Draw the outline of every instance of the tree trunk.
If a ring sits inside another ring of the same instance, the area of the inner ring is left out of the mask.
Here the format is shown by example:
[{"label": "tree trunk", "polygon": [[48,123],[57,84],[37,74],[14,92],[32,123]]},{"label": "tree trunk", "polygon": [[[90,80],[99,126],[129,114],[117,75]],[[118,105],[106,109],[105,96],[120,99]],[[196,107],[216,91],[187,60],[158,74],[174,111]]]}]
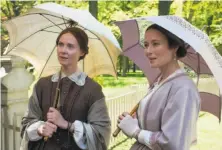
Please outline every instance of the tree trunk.
[{"label": "tree trunk", "polygon": [[12,5],[12,9],[13,9],[14,16],[19,16],[21,12],[20,11],[20,7],[17,6],[16,1],[11,1]]},{"label": "tree trunk", "polygon": [[208,17],[207,21],[207,25],[206,32],[208,36],[210,35],[211,27],[210,27],[212,24],[213,19],[213,15],[212,15]]},{"label": "tree trunk", "polygon": [[89,1],[89,11],[97,20],[98,12],[98,4],[97,0],[95,1]]},{"label": "tree trunk", "polygon": [[158,14],[159,16],[162,15],[168,15],[170,11],[170,7],[173,1],[165,1],[159,0],[158,9],[159,10]]},{"label": "tree trunk", "polygon": [[[192,22],[192,18],[194,14],[194,9],[191,8],[189,14],[188,19],[187,17],[187,21]],[[192,1],[192,5],[190,6],[198,4],[200,2],[198,1]]]},{"label": "tree trunk", "polygon": [[136,70],[136,65],[137,64],[133,63],[133,71],[135,74]]},{"label": "tree trunk", "polygon": [[124,56],[120,55],[119,60],[119,71],[120,75],[122,71],[122,67],[123,57]]},{"label": "tree trunk", "polygon": [[126,73],[128,68],[128,64],[127,61],[128,63],[128,58],[124,56],[123,57],[122,61],[123,59],[123,69],[122,76],[125,77],[126,75]]},{"label": "tree trunk", "polygon": [[127,69],[128,67],[127,72],[128,74],[130,71],[131,66],[129,62],[130,62],[128,58],[127,65]]}]

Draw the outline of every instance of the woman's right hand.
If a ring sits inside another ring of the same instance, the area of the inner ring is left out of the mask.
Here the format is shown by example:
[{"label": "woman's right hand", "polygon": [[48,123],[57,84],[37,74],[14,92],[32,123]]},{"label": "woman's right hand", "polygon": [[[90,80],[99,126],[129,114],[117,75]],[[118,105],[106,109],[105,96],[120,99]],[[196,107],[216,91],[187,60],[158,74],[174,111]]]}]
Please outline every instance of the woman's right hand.
[{"label": "woman's right hand", "polygon": [[117,123],[119,124],[124,117],[130,114],[127,112],[123,112],[118,118]]},{"label": "woman's right hand", "polygon": [[[117,121],[118,125],[124,117],[131,114],[127,113],[129,112],[124,112],[120,115],[119,116]],[[136,112],[132,115],[130,115],[134,118],[136,118]]]},{"label": "woman's right hand", "polygon": [[138,121],[137,119],[132,117],[129,113],[125,112],[123,114],[119,116],[118,122],[117,126],[121,129],[124,134],[131,138],[135,137],[135,139],[138,131],[139,133],[141,129],[139,127]]},{"label": "woman's right hand", "polygon": [[38,128],[38,133],[40,136],[47,137],[52,137],[53,133],[56,132],[57,128],[57,126],[49,122],[46,122]]}]

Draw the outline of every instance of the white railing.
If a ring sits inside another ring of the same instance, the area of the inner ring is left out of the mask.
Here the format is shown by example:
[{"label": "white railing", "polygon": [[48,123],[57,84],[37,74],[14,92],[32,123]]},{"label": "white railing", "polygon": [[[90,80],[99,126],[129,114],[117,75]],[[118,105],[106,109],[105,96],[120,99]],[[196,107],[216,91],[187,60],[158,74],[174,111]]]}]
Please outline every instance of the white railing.
[{"label": "white railing", "polygon": [[[111,125],[112,133],[114,132],[117,126],[117,122],[118,116],[124,112],[130,112],[131,110],[139,101],[145,94],[147,91],[143,89],[144,90],[138,90],[131,92],[125,94],[117,97],[111,98],[107,100],[107,105],[109,112],[109,113],[111,120]],[[116,142],[115,138],[111,137],[111,144]],[[119,136],[123,136],[121,132]]]},{"label": "white railing", "polygon": [[[20,114],[14,113],[13,114],[12,118],[9,118],[7,114],[7,108],[2,108],[1,111],[1,150],[19,150],[20,142],[21,142],[20,133],[20,128],[21,120],[24,114]],[[12,119],[12,124],[8,122],[10,122],[11,121],[7,118]]]}]

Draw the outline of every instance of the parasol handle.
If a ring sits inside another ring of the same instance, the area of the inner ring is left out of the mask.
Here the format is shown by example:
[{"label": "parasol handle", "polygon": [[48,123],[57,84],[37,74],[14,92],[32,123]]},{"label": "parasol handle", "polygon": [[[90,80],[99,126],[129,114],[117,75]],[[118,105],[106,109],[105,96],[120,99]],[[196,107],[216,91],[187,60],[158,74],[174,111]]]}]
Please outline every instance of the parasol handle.
[{"label": "parasol handle", "polygon": [[[134,106],[134,107],[129,114],[131,116],[136,112],[139,106],[139,103],[136,103],[138,104]],[[118,126],[117,129],[114,131],[113,136],[114,137],[116,137],[118,135],[121,130]]]},{"label": "parasol handle", "polygon": [[48,139],[48,137],[44,137],[44,138],[45,143]]},{"label": "parasol handle", "polygon": [[[55,95],[56,99],[54,101],[53,107],[59,109],[57,108],[58,106],[59,104],[60,106],[59,99],[60,101],[59,96],[60,89],[58,88],[56,88],[56,94]],[[44,141],[46,142],[47,141],[49,137],[44,137]]]},{"label": "parasol handle", "polygon": [[[56,89],[55,98],[53,102],[53,107],[58,109],[60,105],[60,88],[59,88],[61,77],[61,71],[60,69],[59,76],[59,77]],[[49,137],[44,137],[44,140],[46,143]]]}]

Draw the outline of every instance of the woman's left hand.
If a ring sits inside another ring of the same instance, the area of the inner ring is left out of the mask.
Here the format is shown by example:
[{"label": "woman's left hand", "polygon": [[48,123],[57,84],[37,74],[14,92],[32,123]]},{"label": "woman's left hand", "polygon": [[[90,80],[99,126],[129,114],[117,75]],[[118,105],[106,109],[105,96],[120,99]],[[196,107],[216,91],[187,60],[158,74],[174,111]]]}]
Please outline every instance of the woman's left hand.
[{"label": "woman's left hand", "polygon": [[125,134],[129,137],[133,138],[134,137],[135,137],[137,133],[140,129],[138,124],[138,120],[135,118],[134,118],[128,114],[124,113],[126,114],[124,114],[121,116],[119,116],[118,124],[119,122],[118,126],[123,132]]},{"label": "woman's left hand", "polygon": [[63,129],[67,129],[68,125],[68,123],[63,117],[58,110],[52,107],[50,107],[48,112],[47,115],[47,120],[52,123]]}]

